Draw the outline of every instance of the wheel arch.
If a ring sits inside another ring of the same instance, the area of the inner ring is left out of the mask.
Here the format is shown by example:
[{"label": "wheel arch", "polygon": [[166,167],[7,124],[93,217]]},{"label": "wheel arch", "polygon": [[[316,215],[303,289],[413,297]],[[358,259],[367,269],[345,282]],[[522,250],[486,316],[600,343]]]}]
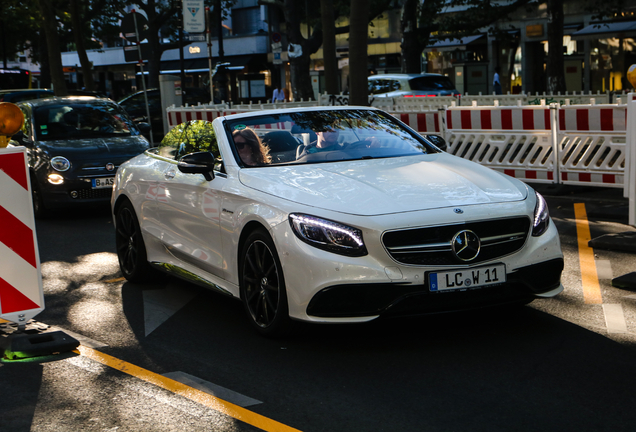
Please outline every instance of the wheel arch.
[{"label": "wheel arch", "polygon": [[118,197],[117,198],[114,205],[112,210],[112,214],[115,215],[123,203],[127,202],[131,202],[131,201],[127,196],[122,194]]},{"label": "wheel arch", "polygon": [[263,223],[257,220],[252,220],[247,223],[243,228],[241,232],[237,246],[236,255],[236,274],[238,275],[240,271],[241,258],[241,254],[244,246],[247,239],[253,232],[261,229],[267,233],[273,241],[270,231]]}]

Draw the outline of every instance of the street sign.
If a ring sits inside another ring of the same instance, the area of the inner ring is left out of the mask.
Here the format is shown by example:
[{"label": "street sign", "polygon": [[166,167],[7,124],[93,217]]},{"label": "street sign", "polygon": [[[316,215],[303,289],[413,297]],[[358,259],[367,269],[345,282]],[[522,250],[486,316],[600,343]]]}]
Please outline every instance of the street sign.
[{"label": "street sign", "polygon": [[185,35],[184,38],[186,40],[194,42],[202,42],[206,41],[206,37],[203,33],[203,35],[196,35],[188,34],[190,35]]},{"label": "street sign", "polygon": [[149,29],[148,22],[145,16],[135,12],[131,12],[123,17],[120,28],[122,34],[125,39],[131,42],[137,42],[137,39],[135,29],[135,16],[137,23],[137,28],[140,38],[140,42],[147,38],[148,30]]},{"label": "street sign", "polygon": [[183,17],[184,31],[191,33],[205,33],[205,17],[204,0],[183,0]]},{"label": "street sign", "polygon": [[[137,45],[132,45],[123,47],[125,60],[127,62],[139,62],[139,53]],[[150,55],[150,44],[146,43],[142,43],[138,45],[141,47],[142,60],[146,61]]]}]

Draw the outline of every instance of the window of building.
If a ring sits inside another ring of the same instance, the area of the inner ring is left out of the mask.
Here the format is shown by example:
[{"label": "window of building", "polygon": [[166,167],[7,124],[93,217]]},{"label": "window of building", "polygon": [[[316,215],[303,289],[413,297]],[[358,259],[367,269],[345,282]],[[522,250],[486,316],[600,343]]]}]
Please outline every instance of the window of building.
[{"label": "window of building", "polygon": [[249,8],[232,9],[232,32],[234,35],[251,34],[258,32],[260,29],[261,20],[260,11],[260,7],[253,7]]}]

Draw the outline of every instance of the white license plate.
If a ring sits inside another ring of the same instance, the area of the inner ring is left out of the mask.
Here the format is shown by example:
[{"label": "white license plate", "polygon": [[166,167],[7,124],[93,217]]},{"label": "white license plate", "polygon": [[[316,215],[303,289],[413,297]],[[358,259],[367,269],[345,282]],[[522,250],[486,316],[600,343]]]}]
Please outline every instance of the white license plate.
[{"label": "white license plate", "polygon": [[487,266],[475,268],[432,273],[428,273],[429,289],[433,292],[475,288],[480,287],[498,284],[506,282],[506,273],[504,264],[497,264],[495,265]]},{"label": "white license plate", "polygon": [[112,188],[114,184],[115,177],[109,177],[107,178],[98,178],[92,179],[92,187],[93,189],[102,188]]}]

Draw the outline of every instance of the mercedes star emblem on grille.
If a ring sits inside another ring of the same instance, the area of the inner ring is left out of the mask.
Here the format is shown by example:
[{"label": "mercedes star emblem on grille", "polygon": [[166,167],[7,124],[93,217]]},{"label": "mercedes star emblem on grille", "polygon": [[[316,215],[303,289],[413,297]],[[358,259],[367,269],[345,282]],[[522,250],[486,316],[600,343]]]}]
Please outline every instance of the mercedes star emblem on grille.
[{"label": "mercedes star emblem on grille", "polygon": [[112,163],[107,163],[105,167],[107,171],[113,171],[115,168],[114,164]]},{"label": "mercedes star emblem on grille", "polygon": [[476,258],[479,253],[481,244],[479,237],[472,231],[468,230],[462,230],[454,236],[451,242],[452,249],[456,257],[463,261],[470,261]]}]

